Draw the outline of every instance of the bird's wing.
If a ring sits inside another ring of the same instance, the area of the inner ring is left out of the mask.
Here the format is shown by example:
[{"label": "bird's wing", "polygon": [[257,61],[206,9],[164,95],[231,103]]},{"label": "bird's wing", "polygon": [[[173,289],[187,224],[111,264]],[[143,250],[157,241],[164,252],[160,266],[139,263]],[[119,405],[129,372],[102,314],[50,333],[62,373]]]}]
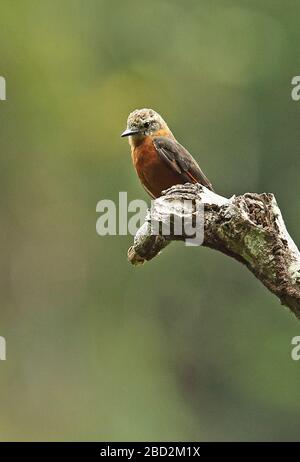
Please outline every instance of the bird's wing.
[{"label": "bird's wing", "polygon": [[204,174],[195,160],[187,150],[175,140],[167,137],[154,137],[153,142],[157,152],[162,159],[175,171],[181,175],[186,182],[199,183],[213,191],[213,188],[210,182]]}]

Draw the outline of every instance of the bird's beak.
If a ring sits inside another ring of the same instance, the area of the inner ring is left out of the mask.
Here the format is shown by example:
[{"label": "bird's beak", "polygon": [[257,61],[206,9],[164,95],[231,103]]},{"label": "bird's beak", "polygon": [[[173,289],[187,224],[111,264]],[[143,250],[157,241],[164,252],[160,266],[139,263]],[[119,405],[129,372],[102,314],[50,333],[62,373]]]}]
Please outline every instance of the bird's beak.
[{"label": "bird's beak", "polygon": [[126,137],[134,135],[139,133],[139,130],[128,129],[128,127],[121,135],[121,137]]}]

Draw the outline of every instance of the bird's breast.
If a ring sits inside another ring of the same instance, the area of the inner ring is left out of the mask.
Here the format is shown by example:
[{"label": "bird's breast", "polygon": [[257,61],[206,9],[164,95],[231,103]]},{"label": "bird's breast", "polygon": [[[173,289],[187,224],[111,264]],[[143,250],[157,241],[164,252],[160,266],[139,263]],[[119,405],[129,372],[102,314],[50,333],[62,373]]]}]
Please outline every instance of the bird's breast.
[{"label": "bird's breast", "polygon": [[155,147],[151,137],[146,137],[142,143],[132,149],[132,160],[137,173],[146,190],[154,197],[159,197],[162,191],[172,186],[173,185],[181,182],[180,177],[174,170],[170,168],[164,160],[159,155]]},{"label": "bird's breast", "polygon": [[159,161],[158,154],[151,138],[147,137],[143,142],[143,143],[136,147],[132,151],[132,160],[137,173],[141,180],[145,182],[149,177],[155,168],[159,167]]}]

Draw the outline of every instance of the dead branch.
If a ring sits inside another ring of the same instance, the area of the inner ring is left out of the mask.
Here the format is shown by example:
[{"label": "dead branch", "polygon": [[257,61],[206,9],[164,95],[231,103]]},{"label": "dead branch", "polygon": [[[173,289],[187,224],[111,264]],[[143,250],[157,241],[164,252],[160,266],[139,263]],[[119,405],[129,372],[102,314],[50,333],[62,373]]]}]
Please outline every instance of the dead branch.
[{"label": "dead branch", "polygon": [[[143,225],[136,234],[133,246],[128,249],[128,260],[135,265],[140,264],[152,259],[157,255],[173,240],[186,240],[188,236],[183,233],[179,236],[172,233],[165,234],[163,225],[173,223],[175,218],[192,220],[200,206],[204,207],[203,225],[204,229],[204,240],[202,245],[215,249],[237,260],[245,266],[274,294],[279,298],[282,304],[288,306],[295,315],[300,319],[300,252],[288,233],[279,208],[273,194],[264,194],[248,193],[228,199],[214,193],[201,185],[186,184],[175,186],[164,192],[162,196],[154,201]],[[194,208],[183,208],[182,203],[188,200],[193,202]],[[162,230],[153,233],[153,223],[158,223],[162,225]]]}]

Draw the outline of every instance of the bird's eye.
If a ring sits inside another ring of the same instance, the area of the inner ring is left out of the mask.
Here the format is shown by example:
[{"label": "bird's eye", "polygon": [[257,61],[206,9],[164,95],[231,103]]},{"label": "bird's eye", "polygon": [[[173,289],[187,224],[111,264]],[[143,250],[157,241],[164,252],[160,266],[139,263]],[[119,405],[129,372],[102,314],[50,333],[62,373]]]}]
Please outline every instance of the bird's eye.
[{"label": "bird's eye", "polygon": [[145,122],[144,124],[144,128],[149,128],[150,124],[150,122]]}]

